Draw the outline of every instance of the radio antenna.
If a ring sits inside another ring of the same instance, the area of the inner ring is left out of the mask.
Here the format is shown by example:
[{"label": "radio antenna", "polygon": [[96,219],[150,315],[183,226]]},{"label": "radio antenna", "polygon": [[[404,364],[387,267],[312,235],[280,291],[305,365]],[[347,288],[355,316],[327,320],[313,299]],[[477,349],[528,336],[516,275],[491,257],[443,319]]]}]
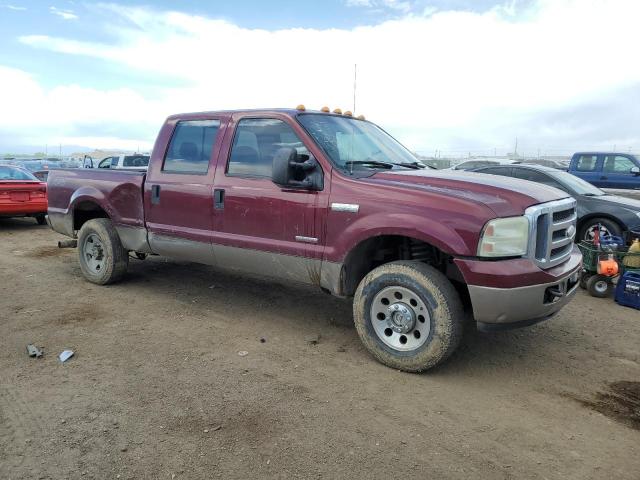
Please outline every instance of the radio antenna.
[{"label": "radio antenna", "polygon": [[353,113],[355,116],[356,110],[356,95],[357,75],[357,64],[354,64],[354,74],[353,93]]}]

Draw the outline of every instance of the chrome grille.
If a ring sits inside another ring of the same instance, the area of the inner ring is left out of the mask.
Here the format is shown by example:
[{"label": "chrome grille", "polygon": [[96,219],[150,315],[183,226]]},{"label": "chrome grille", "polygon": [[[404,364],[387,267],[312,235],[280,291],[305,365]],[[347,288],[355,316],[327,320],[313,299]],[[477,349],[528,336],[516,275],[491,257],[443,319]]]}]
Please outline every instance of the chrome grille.
[{"label": "chrome grille", "polygon": [[576,202],[573,198],[569,198],[533,206],[527,209],[525,215],[530,219],[530,232],[529,255],[540,267],[545,269],[550,268],[563,262],[570,256],[576,231]]}]

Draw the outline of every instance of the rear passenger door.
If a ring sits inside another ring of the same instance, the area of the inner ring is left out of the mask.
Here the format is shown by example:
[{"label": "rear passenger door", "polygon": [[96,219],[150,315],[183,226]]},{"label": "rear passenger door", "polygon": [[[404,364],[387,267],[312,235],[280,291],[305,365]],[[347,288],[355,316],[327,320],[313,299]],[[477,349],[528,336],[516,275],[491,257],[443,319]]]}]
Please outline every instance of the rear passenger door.
[{"label": "rear passenger door", "polygon": [[619,188],[624,189],[640,187],[640,177],[632,172],[633,167],[639,167],[633,159],[625,155],[605,155],[604,158],[601,179],[601,186],[607,188]]},{"label": "rear passenger door", "polygon": [[150,245],[154,253],[180,259],[202,263],[215,264],[211,243],[213,232],[213,181],[215,170],[215,165],[221,145],[227,118],[223,116],[204,115],[182,120],[170,120],[164,126],[153,151],[145,184],[145,215]]},{"label": "rear passenger door", "polygon": [[[233,117],[234,133],[229,139],[229,153],[225,164],[221,159],[216,173],[214,193],[215,209],[215,226],[214,251],[219,265],[241,271],[266,274],[311,283],[319,283],[324,240],[322,225],[328,200],[328,191],[282,188],[273,183],[271,179],[273,157],[281,147],[295,148],[300,155],[309,155],[309,149],[301,139],[305,138],[302,128],[285,115],[275,115],[257,117],[238,114]],[[328,185],[329,180],[325,171],[324,185]]]}]

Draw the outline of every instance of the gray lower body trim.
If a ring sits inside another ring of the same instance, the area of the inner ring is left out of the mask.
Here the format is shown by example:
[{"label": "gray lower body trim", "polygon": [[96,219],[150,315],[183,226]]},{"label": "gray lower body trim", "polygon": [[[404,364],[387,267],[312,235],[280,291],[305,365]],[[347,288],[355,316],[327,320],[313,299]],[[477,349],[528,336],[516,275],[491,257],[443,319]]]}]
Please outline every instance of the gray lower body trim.
[{"label": "gray lower body trim", "polygon": [[321,286],[321,277],[322,261],[318,259],[294,256],[269,252],[213,244],[217,265],[229,270],[264,275]]},{"label": "gray lower body trim", "polygon": [[[335,295],[341,295],[341,280],[342,264],[324,261],[314,258],[303,257],[215,244],[209,244],[158,234],[148,233],[150,251],[156,254],[180,260],[211,265],[236,272],[261,275],[314,285],[325,288]],[[142,239],[139,232],[126,231],[125,235],[134,236],[138,246],[142,245]],[[122,240],[126,248],[137,251],[143,251],[132,247],[127,236],[127,244]]]},{"label": "gray lower body trim", "polygon": [[[554,282],[546,284],[514,288],[497,288],[469,285],[468,288],[473,308],[474,317],[477,322],[487,324],[507,324],[547,318],[552,316],[564,307],[574,296],[578,288],[579,268]],[[561,297],[557,297],[551,302],[546,294],[549,287],[563,293]]]},{"label": "gray lower body trim", "polygon": [[151,251],[155,254],[186,261],[211,265],[216,265],[213,248],[211,244],[175,237],[149,232],[148,239]]},{"label": "gray lower body trim", "polygon": [[73,227],[73,220],[72,215],[60,212],[50,210],[48,212],[48,222],[52,229],[57,232],[72,238],[76,238],[76,236]]},{"label": "gray lower body trim", "polygon": [[148,241],[146,228],[142,227],[136,227],[120,225],[116,225],[115,228],[125,249],[137,252],[146,253],[152,253],[152,251]]}]

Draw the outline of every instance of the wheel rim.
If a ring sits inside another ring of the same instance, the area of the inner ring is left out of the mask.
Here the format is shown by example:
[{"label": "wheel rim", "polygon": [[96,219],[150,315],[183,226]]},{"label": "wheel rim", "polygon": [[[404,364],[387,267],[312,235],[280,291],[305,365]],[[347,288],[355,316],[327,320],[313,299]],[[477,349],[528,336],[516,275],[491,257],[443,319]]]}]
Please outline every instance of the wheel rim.
[{"label": "wheel rim", "polygon": [[420,347],[427,341],[430,331],[430,315],[426,305],[413,291],[404,287],[392,286],[383,289],[375,295],[371,307],[371,320],[375,333],[384,344],[398,351],[411,351]]},{"label": "wheel rim", "polygon": [[600,280],[594,283],[594,290],[600,294],[605,293],[608,289],[608,282],[604,280]]},{"label": "wheel rim", "polygon": [[585,231],[584,240],[593,241],[595,237],[595,232],[598,231],[601,239],[604,236],[610,236],[611,232],[602,224],[593,224]]},{"label": "wheel rim", "polygon": [[83,254],[86,266],[94,273],[99,273],[103,271],[105,266],[105,261],[104,246],[97,234],[90,234],[85,240],[83,248]]}]

